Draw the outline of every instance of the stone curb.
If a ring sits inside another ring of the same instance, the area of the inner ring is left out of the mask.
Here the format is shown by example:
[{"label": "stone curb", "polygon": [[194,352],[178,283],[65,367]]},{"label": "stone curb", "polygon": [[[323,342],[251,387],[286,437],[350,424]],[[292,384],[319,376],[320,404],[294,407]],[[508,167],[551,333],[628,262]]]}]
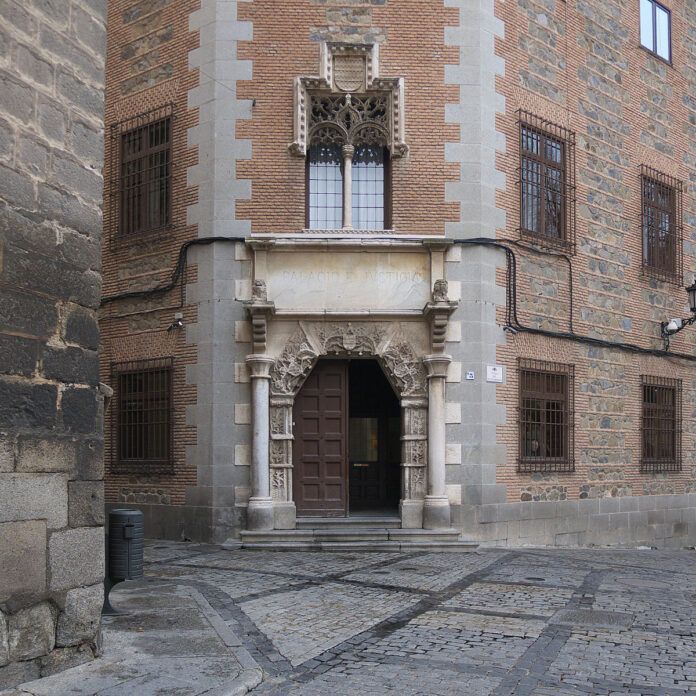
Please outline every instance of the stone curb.
[{"label": "stone curb", "polygon": [[243,696],[260,684],[263,678],[263,671],[259,668],[253,669],[245,669],[235,678],[209,691],[204,692],[201,696]]}]

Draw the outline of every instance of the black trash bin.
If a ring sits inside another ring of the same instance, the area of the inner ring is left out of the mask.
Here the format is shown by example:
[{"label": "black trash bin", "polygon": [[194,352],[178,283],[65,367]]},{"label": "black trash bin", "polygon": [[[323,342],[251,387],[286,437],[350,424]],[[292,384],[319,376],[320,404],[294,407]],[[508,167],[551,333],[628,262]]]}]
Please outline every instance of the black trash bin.
[{"label": "black trash bin", "polygon": [[143,567],[144,533],[143,514],[140,510],[116,509],[109,512],[109,519],[106,549],[106,572],[103,614],[110,614],[116,613],[109,603],[109,593],[113,586],[122,581],[142,578],[144,574]]}]

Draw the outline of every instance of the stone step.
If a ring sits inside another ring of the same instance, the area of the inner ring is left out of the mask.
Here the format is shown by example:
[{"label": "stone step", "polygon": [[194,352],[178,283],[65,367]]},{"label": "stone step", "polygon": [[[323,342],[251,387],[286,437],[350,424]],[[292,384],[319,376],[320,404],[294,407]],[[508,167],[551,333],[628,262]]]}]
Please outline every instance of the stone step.
[{"label": "stone step", "polygon": [[416,542],[383,541],[363,542],[263,542],[247,541],[230,548],[249,550],[292,551],[359,552],[376,552],[380,551],[408,553],[413,552],[447,552],[452,553],[469,552],[478,548],[478,543],[473,541],[447,542],[428,542],[424,543]]},{"label": "stone step", "polygon": [[339,528],[350,527],[375,528],[388,528],[386,529],[400,528],[401,522],[399,516],[383,516],[376,515],[372,516],[330,517],[297,517],[297,529]]},{"label": "stone step", "polygon": [[288,550],[375,551],[384,550],[407,551],[466,551],[478,547],[477,543],[461,539],[459,531],[455,529],[424,530],[420,529],[362,528],[348,526],[343,527],[285,530],[257,531],[245,531],[241,533],[241,541],[231,540],[222,546],[229,549],[240,548],[255,550]]}]

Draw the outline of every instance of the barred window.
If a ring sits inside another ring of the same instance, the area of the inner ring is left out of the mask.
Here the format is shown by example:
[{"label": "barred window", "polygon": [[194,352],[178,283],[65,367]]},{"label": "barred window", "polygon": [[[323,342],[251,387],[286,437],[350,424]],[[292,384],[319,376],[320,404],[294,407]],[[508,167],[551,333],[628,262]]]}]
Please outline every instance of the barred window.
[{"label": "barred window", "polygon": [[642,435],[641,472],[661,472],[682,471],[681,451],[681,409],[682,389],[681,380],[648,376],[642,376]]},{"label": "barred window", "polygon": [[670,11],[654,0],[640,0],[640,42],[642,46],[667,62],[671,62],[671,15]]},{"label": "barred window", "polygon": [[112,215],[119,236],[131,238],[170,227],[172,220],[172,141],[173,107],[167,106],[135,117],[112,126],[112,143],[113,155],[118,158],[113,167],[115,177],[113,182]]},{"label": "barred window", "polygon": [[641,169],[643,260],[643,270],[647,274],[669,282],[682,283],[682,198],[683,186],[679,180],[659,172],[644,165]]},{"label": "barred window", "polygon": [[570,472],[574,470],[574,416],[573,412],[574,394],[574,366],[526,359],[520,359],[518,363],[519,391],[519,449],[518,472]]},{"label": "barred window", "polygon": [[531,237],[537,242],[564,247],[572,247],[574,239],[575,203],[574,167],[574,134],[566,129],[526,112],[518,111],[520,132],[520,230],[522,235]]},{"label": "barred window", "polygon": [[119,468],[147,469],[156,468],[167,468],[171,466],[172,358],[112,364],[112,381],[115,391],[115,407],[112,411],[113,425],[112,452]]}]

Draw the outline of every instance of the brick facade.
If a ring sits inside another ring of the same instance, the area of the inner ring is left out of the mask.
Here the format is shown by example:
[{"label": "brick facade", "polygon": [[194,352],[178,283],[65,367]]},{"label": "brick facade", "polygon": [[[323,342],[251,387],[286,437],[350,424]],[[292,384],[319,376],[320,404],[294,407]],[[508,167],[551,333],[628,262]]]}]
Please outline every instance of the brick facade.
[{"label": "brick facade", "polygon": [[[536,1],[464,3],[460,0],[405,3],[393,0],[218,3],[120,0],[110,3],[106,109],[106,162],[113,162],[110,125],[169,102],[175,105],[172,230],[137,244],[123,244],[107,223],[104,250],[104,295],[151,287],[169,279],[182,243],[195,238],[300,232],[305,226],[305,160],[288,153],[293,136],[293,79],[317,73],[321,41],[379,44],[380,74],[405,78],[407,158],[392,160],[393,229],[398,234],[499,238],[517,258],[517,316],[521,327],[572,334],[661,351],[660,321],[689,314],[684,290],[696,265],[692,235],[695,217],[693,104],[694,14],[680,2],[672,10],[673,61],[669,66],[639,46],[638,3]],[[447,486],[454,522],[467,536],[494,543],[625,543],[641,541],[678,545],[694,536],[696,378],[692,361],[528,332],[505,333],[505,256],[498,250],[467,246],[448,251],[446,270],[451,296],[461,304],[451,319],[446,350],[454,356],[448,379]],[[249,383],[244,361],[251,348],[251,330],[240,303],[249,299],[252,270],[244,246],[220,243],[192,250],[181,282],[173,291],[145,300],[116,300],[102,308],[102,379],[108,382],[111,362],[159,357],[174,357],[174,474],[133,476],[109,469],[106,500],[145,506],[156,534],[223,539],[242,528],[249,491]],[[519,109],[546,119],[575,133],[575,246],[565,255],[541,250],[520,238]],[[518,357],[575,365],[575,471],[566,473],[518,474]],[[641,266],[641,164],[684,181],[684,282],[672,284],[644,275]],[[641,375],[679,377],[683,386],[683,470],[674,473],[640,474]],[[688,329],[671,340],[671,352],[695,355],[693,334]],[[504,366],[504,384],[485,382],[487,364]],[[181,311],[185,329],[166,330]],[[113,219],[107,195],[104,219]],[[215,44],[218,29],[226,38]]]},{"label": "brick facade", "polygon": [[97,312],[101,290],[100,261],[103,143],[102,134],[105,13],[101,2],[21,3],[10,0],[0,6],[0,88],[3,96],[0,110],[0,311],[0,690],[90,660],[99,650],[104,568],[103,442],[102,437],[103,393],[99,386]]}]

